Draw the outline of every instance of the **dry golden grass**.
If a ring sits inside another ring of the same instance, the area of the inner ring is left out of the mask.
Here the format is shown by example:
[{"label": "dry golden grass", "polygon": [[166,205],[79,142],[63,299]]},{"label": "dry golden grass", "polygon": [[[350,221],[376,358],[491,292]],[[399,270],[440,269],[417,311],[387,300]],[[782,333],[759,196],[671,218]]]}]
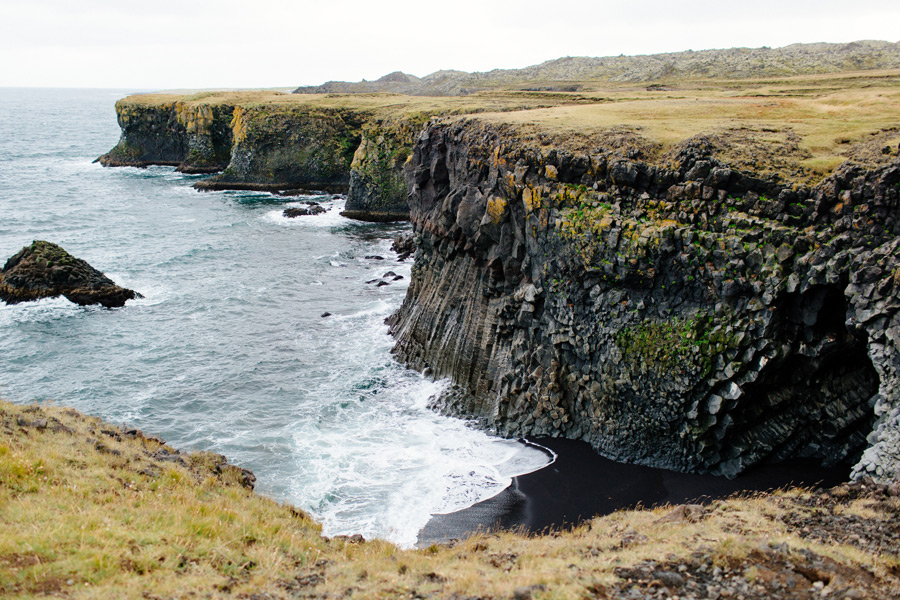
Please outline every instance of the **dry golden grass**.
[{"label": "dry golden grass", "polygon": [[[723,134],[726,138],[734,131],[750,132],[757,141],[774,146],[783,144],[787,135],[798,135],[798,151],[793,160],[796,168],[806,169],[813,175],[826,175],[853,154],[854,147],[867,144],[872,136],[893,129],[894,134],[876,149],[876,157],[884,145],[896,149],[900,134],[900,72],[882,72],[878,75],[803,76],[768,82],[756,81],[705,83],[660,91],[614,88],[595,95],[608,101],[600,103],[571,105],[515,112],[482,114],[477,118],[491,122],[524,125],[549,134],[594,136],[617,127],[628,127],[650,142],[660,144],[662,152],[695,135]],[[736,143],[729,158],[737,162],[744,148]]]},{"label": "dry golden grass", "polygon": [[[806,539],[780,520],[810,498],[810,491],[719,501],[691,520],[667,509],[624,511],[591,521],[569,532],[539,536],[505,533],[477,535],[456,545],[404,551],[384,541],[357,543],[342,539],[326,540],[320,536],[320,528],[300,511],[255,494],[240,485],[240,471],[209,454],[179,455],[185,464],[155,459],[161,450],[176,452],[152,438],[133,436],[99,420],[57,406],[25,407],[0,402],[0,598],[34,598],[60,594],[70,598],[107,598],[244,597],[256,593],[268,598],[313,597],[512,597],[517,587],[544,586],[533,598],[585,598],[587,590],[613,589],[622,582],[614,570],[649,561],[680,563],[703,558],[717,565],[743,565],[762,544],[784,544],[796,550],[808,549],[854,569],[871,569],[881,587],[895,585],[898,562],[894,557],[851,545]],[[860,518],[885,519],[883,510],[862,498],[841,509]]]}]

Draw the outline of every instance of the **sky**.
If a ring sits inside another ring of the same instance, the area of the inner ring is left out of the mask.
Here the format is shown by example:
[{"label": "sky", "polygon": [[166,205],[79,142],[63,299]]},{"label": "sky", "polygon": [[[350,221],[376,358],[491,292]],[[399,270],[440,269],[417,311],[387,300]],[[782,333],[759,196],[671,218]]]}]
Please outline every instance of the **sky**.
[{"label": "sky", "polygon": [[682,0],[649,1],[519,0],[365,0],[254,0],[187,0],[151,3],[116,0],[4,0],[0,18],[0,87],[89,87],[150,89],[287,87],[318,84],[328,80],[372,80],[397,69],[420,77],[441,69],[472,71],[523,67],[564,56],[608,56],[738,47],[777,47],[800,42],[848,42],[867,38],[900,42],[900,3],[895,0],[756,0],[743,2]]}]

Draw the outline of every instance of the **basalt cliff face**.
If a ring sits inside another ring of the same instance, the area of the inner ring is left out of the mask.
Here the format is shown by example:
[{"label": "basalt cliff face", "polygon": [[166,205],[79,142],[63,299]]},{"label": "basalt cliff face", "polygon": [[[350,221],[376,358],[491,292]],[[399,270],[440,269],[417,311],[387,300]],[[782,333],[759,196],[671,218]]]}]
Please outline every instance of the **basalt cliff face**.
[{"label": "basalt cliff face", "polygon": [[633,154],[545,146],[522,137],[511,127],[471,119],[430,125],[420,136],[407,166],[410,211],[418,246],[410,289],[402,308],[389,320],[398,359],[436,377],[450,377],[456,385],[434,403],[443,412],[474,418],[504,435],[562,436],[587,440],[606,457],[675,469],[733,475],[758,462],[797,456],[818,458],[827,463],[855,461],[854,476],[900,477],[900,272],[896,259],[900,238],[900,160],[872,170],[848,165],[814,187],[786,186],[752,177],[717,161],[706,138],[695,137],[679,145],[668,164],[650,164]]},{"label": "basalt cliff face", "polygon": [[363,220],[406,220],[408,215],[403,167],[422,124],[422,115],[380,120],[364,109],[341,109],[317,106],[263,103],[198,99],[152,101],[137,96],[117,101],[116,110],[122,133],[118,145],[97,160],[105,166],[130,166],[171,165],[186,173],[216,173],[213,177],[194,184],[199,190],[239,189],[271,191],[305,190],[348,193],[347,216]]},{"label": "basalt cliff face", "polygon": [[231,124],[234,142],[228,164],[222,173],[196,186],[201,189],[252,189],[276,191],[300,189],[346,192],[349,184],[351,158],[360,141],[359,130],[365,117],[352,111],[342,111],[304,107],[251,105],[234,107]]},{"label": "basalt cliff face", "polygon": [[97,160],[105,166],[128,166],[171,165],[186,173],[208,173],[220,171],[229,164],[233,139],[231,123],[234,104],[202,104],[180,101],[165,102],[155,105],[146,105],[123,99],[116,103],[117,120],[122,131],[119,143],[108,153]]},{"label": "basalt cliff face", "polygon": [[424,125],[424,117],[402,119],[390,119],[367,123],[362,130],[361,141],[355,153],[351,164],[348,200],[343,215],[352,218],[389,221],[404,220],[408,219],[407,189],[404,168],[416,140]]}]

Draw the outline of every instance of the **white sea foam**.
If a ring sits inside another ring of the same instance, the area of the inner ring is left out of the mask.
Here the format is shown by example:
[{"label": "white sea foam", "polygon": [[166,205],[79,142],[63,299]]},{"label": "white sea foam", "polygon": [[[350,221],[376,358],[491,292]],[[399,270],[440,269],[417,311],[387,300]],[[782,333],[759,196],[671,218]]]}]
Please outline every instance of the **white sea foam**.
[{"label": "white sea foam", "polygon": [[288,208],[304,208],[309,206],[306,202],[300,201],[287,202],[276,209],[266,212],[262,218],[268,221],[273,222],[281,226],[309,228],[327,228],[336,227],[355,222],[340,215],[340,212],[344,210],[345,198],[328,199],[318,196],[300,196],[299,198],[318,202],[327,212],[316,215],[310,215],[291,218],[283,215],[284,210]]},{"label": "white sea foam", "polygon": [[418,533],[433,515],[458,511],[495,495],[510,485],[512,477],[544,467],[552,458],[547,452],[521,442],[496,438],[470,427],[466,422],[436,414],[427,408],[429,399],[445,390],[448,381],[433,381],[384,359],[392,340],[385,334],[384,317],[394,309],[392,302],[380,301],[354,314],[333,317],[327,325],[339,336],[353,335],[358,341],[354,350],[358,363],[380,365],[370,373],[342,374],[334,381],[355,391],[356,398],[347,401],[348,394],[319,398],[317,418],[298,421],[294,434],[295,453],[301,458],[290,492],[322,522],[324,535],[355,534],[386,539],[406,548],[416,544]]}]

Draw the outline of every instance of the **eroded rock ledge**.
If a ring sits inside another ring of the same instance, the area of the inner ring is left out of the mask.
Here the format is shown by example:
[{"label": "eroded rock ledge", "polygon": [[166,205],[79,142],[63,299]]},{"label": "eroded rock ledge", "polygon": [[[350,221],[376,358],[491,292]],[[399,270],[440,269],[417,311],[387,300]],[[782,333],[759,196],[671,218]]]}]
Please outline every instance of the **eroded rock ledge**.
[{"label": "eroded rock ledge", "polygon": [[403,307],[389,320],[398,358],[411,366],[454,381],[455,388],[436,402],[440,411],[473,418],[505,435],[546,435],[585,439],[607,457],[668,468],[733,475],[756,463],[793,456],[816,457],[827,463],[855,460],[854,476],[869,473],[883,480],[900,476],[900,317],[900,278],[896,256],[900,238],[900,160],[873,171],[846,166],[814,188],[781,185],[749,176],[717,161],[703,137],[686,141],[670,166],[654,166],[610,152],[568,151],[525,141],[510,127],[470,120],[431,125],[420,137],[407,167],[410,209],[418,247],[411,285]]}]

